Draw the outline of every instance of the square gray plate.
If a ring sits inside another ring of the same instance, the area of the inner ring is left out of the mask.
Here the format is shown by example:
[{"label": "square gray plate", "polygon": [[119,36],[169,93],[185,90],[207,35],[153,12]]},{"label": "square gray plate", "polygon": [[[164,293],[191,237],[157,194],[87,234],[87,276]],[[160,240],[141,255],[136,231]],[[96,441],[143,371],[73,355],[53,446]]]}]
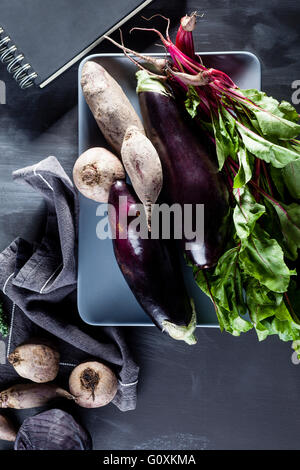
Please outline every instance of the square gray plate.
[{"label": "square gray plate", "polygon": [[[96,231],[97,225],[101,219],[97,212],[102,205],[80,195],[79,242],[78,299],[78,307],[81,318],[86,322],[93,325],[146,326],[154,325],[136,300],[123,277],[115,259],[111,239],[101,240],[97,238]],[[140,114],[138,100],[135,90],[136,84],[135,73],[137,67],[121,54],[100,54],[86,57],[80,64],[78,77],[79,127],[79,154],[92,147],[101,146],[109,148],[94,119],[86,103],[81,90],[80,81],[82,66],[89,59],[98,58],[107,70],[120,84],[138,113]],[[259,61],[255,55],[247,52],[216,52],[212,53],[200,53],[206,66],[220,69],[229,74],[240,88],[261,88],[261,71]],[[218,324],[212,303],[200,290],[194,282],[191,269],[183,265],[186,286],[190,297],[194,297],[198,318],[198,326],[217,328]],[[152,54],[157,56],[165,54]]]}]

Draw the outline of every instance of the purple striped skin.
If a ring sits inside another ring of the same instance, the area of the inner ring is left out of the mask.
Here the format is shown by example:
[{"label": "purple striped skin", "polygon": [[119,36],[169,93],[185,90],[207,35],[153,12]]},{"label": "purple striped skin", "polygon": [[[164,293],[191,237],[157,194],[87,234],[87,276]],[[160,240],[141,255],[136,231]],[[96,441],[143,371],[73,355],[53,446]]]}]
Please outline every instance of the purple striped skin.
[{"label": "purple striped skin", "polygon": [[[116,219],[112,210],[108,212],[110,225],[116,237],[113,241],[114,252],[121,271],[124,277],[136,298],[145,311],[151,318],[156,326],[162,330],[165,329],[164,320],[183,327],[188,326],[191,321],[193,313],[185,288],[180,266],[176,264],[165,242],[160,240],[137,238],[135,230],[129,225],[137,216],[127,216],[130,209],[137,213],[136,204],[141,204],[131,187],[123,181],[118,181],[112,185],[109,196],[109,209],[112,205],[116,212]],[[119,196],[125,196],[128,203],[119,204]],[[120,233],[125,234],[127,239],[120,239]],[[124,219],[129,221],[124,223]]]},{"label": "purple striped skin", "polygon": [[[179,203],[183,208],[183,204],[193,204],[193,215],[196,204],[204,204],[204,242],[194,242],[186,254],[190,261],[201,269],[210,268],[215,266],[224,249],[226,237],[226,221],[229,208],[228,201],[228,192],[221,175],[214,163],[205,139],[195,134],[188,123],[184,118],[174,98],[155,91],[139,91],[139,100],[147,136],[151,140],[159,155],[162,163],[164,180],[162,197],[168,204]],[[184,250],[188,240],[182,240]]]}]

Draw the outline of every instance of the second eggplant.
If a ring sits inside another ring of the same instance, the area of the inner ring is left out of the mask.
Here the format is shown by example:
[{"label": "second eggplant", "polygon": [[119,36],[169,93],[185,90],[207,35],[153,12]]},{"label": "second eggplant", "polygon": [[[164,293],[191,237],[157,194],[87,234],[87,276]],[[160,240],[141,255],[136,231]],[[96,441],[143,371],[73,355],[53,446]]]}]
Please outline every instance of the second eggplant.
[{"label": "second eggplant", "polygon": [[113,243],[116,259],[123,274],[128,284],[139,303],[157,326],[175,339],[184,341],[189,344],[196,343],[194,332],[196,325],[196,314],[194,308],[187,295],[180,267],[176,262],[169,249],[166,242],[161,240],[141,237],[132,223],[140,214],[144,210],[132,188],[123,181],[118,181],[112,185],[109,197],[109,222],[114,236]]}]

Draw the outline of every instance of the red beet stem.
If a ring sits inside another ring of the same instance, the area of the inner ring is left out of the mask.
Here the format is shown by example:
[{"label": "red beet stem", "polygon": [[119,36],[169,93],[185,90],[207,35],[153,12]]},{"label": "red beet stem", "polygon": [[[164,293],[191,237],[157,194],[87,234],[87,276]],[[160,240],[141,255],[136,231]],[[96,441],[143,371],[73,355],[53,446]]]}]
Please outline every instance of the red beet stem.
[{"label": "red beet stem", "polygon": [[178,49],[186,55],[192,58],[192,59],[196,59],[194,44],[193,35],[192,30],[193,32],[196,22],[196,12],[194,12],[190,15],[187,15],[182,18],[180,24],[177,34],[175,44]]}]

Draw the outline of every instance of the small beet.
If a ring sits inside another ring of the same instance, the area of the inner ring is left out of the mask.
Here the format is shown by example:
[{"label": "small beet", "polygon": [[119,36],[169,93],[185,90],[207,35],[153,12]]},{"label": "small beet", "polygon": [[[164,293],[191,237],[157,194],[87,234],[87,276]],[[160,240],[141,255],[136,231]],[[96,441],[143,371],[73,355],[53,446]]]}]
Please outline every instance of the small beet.
[{"label": "small beet", "polygon": [[75,398],[76,403],[81,407],[90,408],[95,408],[104,406],[111,402],[117,393],[118,384],[116,376],[108,367],[101,363],[93,361],[95,362],[88,362],[81,364],[74,369],[70,375],[69,384],[70,391]]},{"label": "small beet", "polygon": [[44,383],[52,381],[56,378],[59,370],[59,364],[60,356],[58,352],[48,345],[34,343],[36,344],[25,344],[17,347],[14,352],[9,355],[8,360],[15,369],[19,376],[30,380],[37,383]]},{"label": "small beet", "polygon": [[97,202],[107,203],[109,192],[111,186],[116,180],[125,179],[125,171],[121,162],[115,155],[106,149],[101,147],[95,147],[87,150],[79,157],[75,163],[73,170],[73,177],[74,183],[77,188],[84,196]]}]

